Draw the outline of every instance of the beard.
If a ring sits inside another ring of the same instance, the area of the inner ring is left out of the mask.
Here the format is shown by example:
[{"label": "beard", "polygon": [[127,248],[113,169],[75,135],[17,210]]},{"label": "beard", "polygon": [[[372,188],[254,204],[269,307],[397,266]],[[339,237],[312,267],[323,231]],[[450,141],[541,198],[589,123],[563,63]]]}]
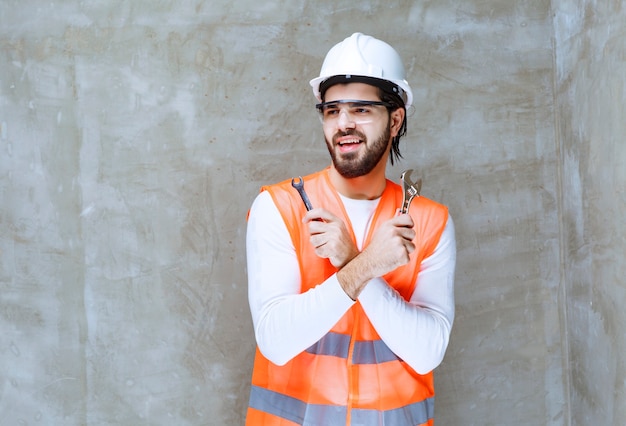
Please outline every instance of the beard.
[{"label": "beard", "polygon": [[[390,143],[390,123],[388,123],[386,128],[380,136],[370,144],[364,134],[356,130],[352,130],[345,132],[337,132],[333,137],[332,143],[326,142],[334,167],[342,177],[348,179],[355,178],[366,175],[374,169],[384,156]],[[349,135],[354,136],[359,138],[364,146],[359,152],[341,153],[336,150],[337,144],[337,138]]]}]

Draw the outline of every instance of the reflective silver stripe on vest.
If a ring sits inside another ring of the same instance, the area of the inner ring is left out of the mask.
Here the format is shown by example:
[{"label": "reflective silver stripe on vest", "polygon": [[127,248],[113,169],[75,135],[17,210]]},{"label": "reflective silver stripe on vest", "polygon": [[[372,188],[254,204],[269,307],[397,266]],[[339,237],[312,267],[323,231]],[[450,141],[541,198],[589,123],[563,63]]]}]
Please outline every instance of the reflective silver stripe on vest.
[{"label": "reflective silver stripe on vest", "polygon": [[[251,390],[249,407],[296,423],[304,426],[339,425],[346,423],[347,413],[346,407],[317,404],[307,404],[301,400],[252,385]],[[351,426],[387,426],[422,425],[434,416],[434,397],[399,408],[385,411],[362,409],[353,409],[351,416]]]},{"label": "reflective silver stripe on vest", "polygon": [[355,342],[353,357],[353,364],[379,364],[381,363],[400,360],[395,353],[394,354],[382,340],[376,340],[374,341],[359,341]]},{"label": "reflective silver stripe on vest", "polygon": [[361,409],[353,409],[351,416],[351,426],[391,425],[422,425],[428,422],[434,415],[434,396],[423,401],[415,403],[399,408],[386,411],[369,410]]},{"label": "reflective silver stripe on vest", "polygon": [[325,355],[334,356],[346,359],[348,357],[350,341],[350,335],[346,335],[332,332],[329,332],[318,341],[307,349],[306,352],[317,355]]},{"label": "reflective silver stripe on vest", "polygon": [[[387,362],[400,360],[389,348],[382,340],[377,340],[373,341],[355,341],[352,363],[356,364],[377,364]],[[339,333],[329,332],[317,342],[311,346],[305,351],[311,354],[334,356],[345,359],[348,357],[350,341],[351,336]]]},{"label": "reflective silver stripe on vest", "polygon": [[253,385],[251,389],[249,406],[254,409],[268,413],[288,420],[304,426],[335,425],[340,425],[346,423],[347,413],[346,407],[329,405],[315,404],[308,404],[298,399]]}]

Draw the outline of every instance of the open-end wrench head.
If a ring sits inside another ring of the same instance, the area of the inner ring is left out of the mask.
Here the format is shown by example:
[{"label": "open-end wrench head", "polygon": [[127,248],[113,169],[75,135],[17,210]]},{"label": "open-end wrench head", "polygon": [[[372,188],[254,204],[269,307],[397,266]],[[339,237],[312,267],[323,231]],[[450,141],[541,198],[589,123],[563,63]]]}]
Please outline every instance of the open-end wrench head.
[{"label": "open-end wrench head", "polygon": [[409,169],[402,172],[401,177],[402,182],[410,181],[410,178],[413,171],[413,169]]},{"label": "open-end wrench head", "polygon": [[291,184],[299,193],[301,197],[307,211],[311,210],[313,208],[304,188],[304,182],[303,178],[299,175],[297,182],[295,177],[293,178],[292,179]]},{"label": "open-end wrench head", "polygon": [[292,178],[291,183],[292,186],[297,189],[304,186],[304,182],[302,177],[300,176]]}]

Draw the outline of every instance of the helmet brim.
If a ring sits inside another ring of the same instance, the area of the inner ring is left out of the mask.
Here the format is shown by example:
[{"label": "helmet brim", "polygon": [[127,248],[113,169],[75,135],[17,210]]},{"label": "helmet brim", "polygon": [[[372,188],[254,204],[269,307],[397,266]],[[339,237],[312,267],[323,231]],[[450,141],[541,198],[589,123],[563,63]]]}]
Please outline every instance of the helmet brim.
[{"label": "helmet brim", "polygon": [[412,103],[412,92],[410,86],[406,80],[399,81],[382,79],[369,76],[357,75],[333,75],[331,76],[321,76],[310,80],[310,84],[317,100],[321,102],[325,92],[332,86],[336,84],[359,83],[363,83],[378,87],[390,94],[397,96],[403,103],[405,108],[409,108]]}]

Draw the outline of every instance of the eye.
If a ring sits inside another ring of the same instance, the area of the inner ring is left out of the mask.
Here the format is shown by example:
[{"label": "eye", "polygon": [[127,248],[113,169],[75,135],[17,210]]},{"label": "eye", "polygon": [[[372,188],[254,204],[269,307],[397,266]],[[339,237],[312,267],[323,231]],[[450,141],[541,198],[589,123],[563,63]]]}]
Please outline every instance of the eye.
[{"label": "eye", "polygon": [[354,104],[350,106],[350,111],[352,114],[365,115],[371,113],[372,109],[370,105],[362,104]]},{"label": "eye", "polygon": [[335,106],[325,106],[323,110],[323,115],[326,117],[330,117],[334,116],[338,114],[340,110]]}]

